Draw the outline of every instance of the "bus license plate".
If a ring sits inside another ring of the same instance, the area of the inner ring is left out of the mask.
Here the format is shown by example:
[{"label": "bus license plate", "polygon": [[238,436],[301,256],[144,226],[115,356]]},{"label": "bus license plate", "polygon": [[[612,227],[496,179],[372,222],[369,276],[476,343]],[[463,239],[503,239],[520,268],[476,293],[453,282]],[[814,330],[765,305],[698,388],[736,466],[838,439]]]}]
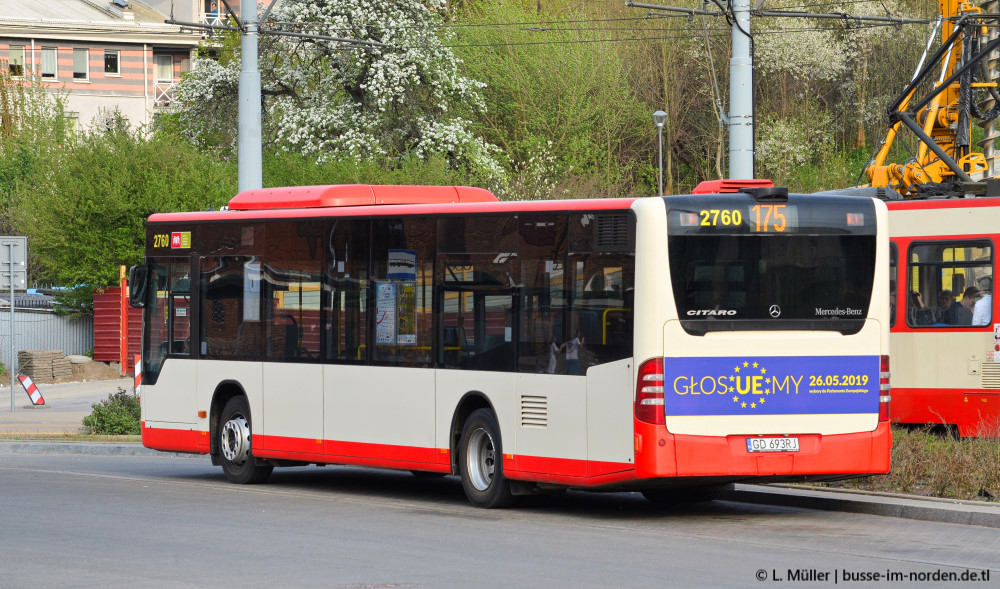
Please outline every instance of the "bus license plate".
[{"label": "bus license plate", "polygon": [[748,452],[799,452],[799,439],[796,437],[754,437],[746,439],[747,448]]}]

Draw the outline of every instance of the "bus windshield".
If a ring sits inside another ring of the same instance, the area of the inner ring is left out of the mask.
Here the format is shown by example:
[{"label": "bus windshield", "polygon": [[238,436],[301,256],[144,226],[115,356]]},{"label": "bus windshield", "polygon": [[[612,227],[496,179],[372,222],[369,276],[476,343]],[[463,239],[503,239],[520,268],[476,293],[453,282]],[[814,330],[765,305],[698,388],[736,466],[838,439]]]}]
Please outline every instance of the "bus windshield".
[{"label": "bus windshield", "polygon": [[859,332],[867,317],[874,277],[875,213],[870,199],[792,195],[786,201],[758,202],[746,194],[703,197],[668,197],[667,203],[670,238],[668,244],[673,291],[681,324],[687,332],[699,336],[711,331],[764,330],[829,330],[849,334]]}]

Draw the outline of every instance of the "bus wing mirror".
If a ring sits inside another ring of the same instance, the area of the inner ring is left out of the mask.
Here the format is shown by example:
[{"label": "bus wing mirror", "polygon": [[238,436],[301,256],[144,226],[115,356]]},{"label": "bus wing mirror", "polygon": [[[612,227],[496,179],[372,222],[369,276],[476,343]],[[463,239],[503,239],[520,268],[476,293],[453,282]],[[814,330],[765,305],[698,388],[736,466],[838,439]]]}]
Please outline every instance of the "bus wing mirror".
[{"label": "bus wing mirror", "polygon": [[143,308],[145,305],[148,280],[148,266],[144,265],[137,265],[130,268],[129,272],[128,283],[130,288],[129,293],[129,304],[135,308]]}]

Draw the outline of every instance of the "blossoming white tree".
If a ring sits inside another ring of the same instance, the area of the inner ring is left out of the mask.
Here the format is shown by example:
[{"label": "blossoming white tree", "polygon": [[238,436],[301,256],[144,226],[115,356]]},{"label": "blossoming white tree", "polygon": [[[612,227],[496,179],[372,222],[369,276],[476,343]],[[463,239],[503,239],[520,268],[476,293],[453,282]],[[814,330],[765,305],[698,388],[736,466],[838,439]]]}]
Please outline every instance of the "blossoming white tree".
[{"label": "blossoming white tree", "polygon": [[[469,117],[484,107],[479,91],[483,85],[460,74],[460,63],[447,46],[451,34],[439,26],[444,9],[444,0],[285,0],[272,14],[277,27],[320,35],[383,43],[384,47],[354,47],[341,42],[261,34],[259,65],[262,82],[265,141],[278,148],[314,156],[319,161],[346,158],[391,161],[395,158],[444,156],[452,167],[478,170],[484,179],[500,180],[504,171],[498,159],[499,150],[474,135]],[[235,116],[240,62],[236,43],[226,43],[219,62],[203,58],[178,88],[183,106],[178,120],[184,132],[201,144],[235,148]]]}]

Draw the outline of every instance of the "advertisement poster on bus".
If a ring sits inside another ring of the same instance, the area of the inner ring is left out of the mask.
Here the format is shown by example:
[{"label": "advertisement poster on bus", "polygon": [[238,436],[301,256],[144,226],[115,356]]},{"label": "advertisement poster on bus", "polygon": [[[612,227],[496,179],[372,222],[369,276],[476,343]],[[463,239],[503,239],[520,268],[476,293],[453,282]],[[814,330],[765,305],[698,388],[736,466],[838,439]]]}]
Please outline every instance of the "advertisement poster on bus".
[{"label": "advertisement poster on bus", "polygon": [[396,343],[400,345],[416,345],[416,283],[412,281],[407,282],[397,283],[396,318]]},{"label": "advertisement poster on bus", "polygon": [[376,344],[394,344],[396,333],[396,284],[389,282],[378,282],[376,296]]},{"label": "advertisement poster on bus", "polygon": [[880,358],[876,356],[775,356],[664,358],[666,380],[666,416],[713,415],[765,415],[877,413],[879,408],[880,382]]},{"label": "advertisement poster on bus", "polygon": [[1000,363],[1000,323],[994,323],[994,332],[993,361],[995,363]]}]

